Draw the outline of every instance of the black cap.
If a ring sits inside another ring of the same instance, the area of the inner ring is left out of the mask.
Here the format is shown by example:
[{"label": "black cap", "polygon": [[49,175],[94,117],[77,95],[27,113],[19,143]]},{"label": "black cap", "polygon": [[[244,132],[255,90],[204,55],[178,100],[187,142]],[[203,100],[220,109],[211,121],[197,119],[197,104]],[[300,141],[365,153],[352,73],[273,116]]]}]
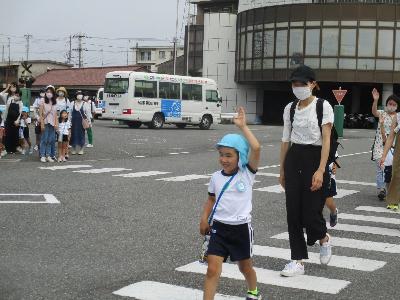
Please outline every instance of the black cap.
[{"label": "black cap", "polygon": [[75,94],[76,95],[83,95],[83,92],[81,90],[77,90]]},{"label": "black cap", "polygon": [[306,84],[306,83],[317,80],[316,79],[316,76],[314,70],[309,67],[305,65],[304,65],[297,67],[292,73],[289,80],[292,82],[298,81]]}]

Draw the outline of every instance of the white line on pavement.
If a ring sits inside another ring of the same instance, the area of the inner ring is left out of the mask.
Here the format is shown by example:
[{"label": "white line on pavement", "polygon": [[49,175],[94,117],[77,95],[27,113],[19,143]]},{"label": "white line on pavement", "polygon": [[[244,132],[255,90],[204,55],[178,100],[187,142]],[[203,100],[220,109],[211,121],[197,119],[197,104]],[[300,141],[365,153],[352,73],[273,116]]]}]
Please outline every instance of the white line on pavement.
[{"label": "white line on pavement", "polygon": [[60,203],[56,197],[54,195],[50,194],[0,194],[0,196],[18,196],[37,197],[41,197],[41,196],[46,200],[44,201],[34,201],[20,200],[22,201],[14,200],[8,200],[4,201],[0,200],[0,204],[58,204]]},{"label": "white line on pavement", "polygon": [[157,180],[162,181],[177,182],[181,182],[193,180],[202,179],[207,179],[211,177],[210,175],[205,175],[191,174],[189,175],[185,175],[181,176],[164,178],[156,179]]},{"label": "white line on pavement", "polygon": [[[333,235],[332,240],[332,245],[334,246],[348,248],[364,250],[371,251],[383,252],[387,253],[400,254],[400,245],[396,244],[377,242],[344,238],[334,237]],[[271,238],[283,240],[288,240],[289,238],[288,232],[285,232],[271,237]]]},{"label": "white line on pavement", "polygon": [[134,156],[134,158],[145,158],[145,156],[137,155],[139,156]]},{"label": "white line on pavement", "polygon": [[39,167],[39,169],[46,170],[50,170],[54,171],[58,170],[75,169],[86,168],[90,168],[93,166],[89,165],[62,165],[64,166],[59,166],[43,167]]},{"label": "white line on pavement", "polygon": [[355,220],[360,221],[372,222],[376,223],[380,223],[393,224],[400,225],[400,218],[379,217],[375,216],[359,215],[355,214],[339,213],[339,219]]},{"label": "white line on pavement", "polygon": [[[117,291],[113,292],[113,294],[126,297],[131,297],[140,300],[199,300],[203,299],[203,291],[201,290],[189,288],[168,284],[150,281],[144,281],[135,283],[125,287]],[[240,300],[244,297],[238,297],[219,294],[216,294],[214,300]]]},{"label": "white line on pavement", "polygon": [[[354,257],[332,255],[331,262],[330,260],[329,266],[362,271],[374,271],[384,266],[387,262]],[[265,246],[253,245],[253,251],[254,255],[266,257],[270,257],[288,260],[290,259],[291,253],[290,249],[280,248]],[[308,252],[309,259],[305,262],[315,264],[320,264],[320,253]]]},{"label": "white line on pavement", "polygon": [[281,185],[274,185],[266,187],[260,188],[253,189],[256,191],[267,192],[276,193],[281,194],[279,193],[284,193],[284,190]]},{"label": "white line on pavement", "polygon": [[[254,268],[257,274],[257,282],[277,286],[301,289],[314,291],[322,293],[337,294],[343,289],[347,287],[351,282],[348,281],[305,275],[293,277],[281,277],[279,271],[270,270],[261,268]],[[221,277],[240,280],[245,280],[237,265],[232,264],[223,264]],[[177,271],[193,273],[206,274],[207,266],[198,262],[194,262],[187,265],[177,268]]]},{"label": "white line on pavement", "polygon": [[147,177],[151,176],[162,175],[171,173],[171,172],[153,171],[149,171],[145,172],[140,172],[123,174],[111,175],[116,177],[133,178]]},{"label": "white line on pavement", "polygon": [[[396,229],[387,228],[379,227],[365,226],[359,225],[345,224],[339,223],[334,227],[330,227],[331,230],[343,231],[352,232],[365,233],[377,235],[387,236],[400,237],[400,230]],[[327,223],[327,226],[329,226],[329,223]]]},{"label": "white line on pavement", "polygon": [[356,207],[355,210],[363,211],[374,212],[383,213],[396,214],[400,214],[399,212],[388,209],[383,207],[365,206],[358,206],[360,207]]},{"label": "white line on pavement", "polygon": [[337,184],[338,183],[354,185],[369,186],[376,186],[376,183],[361,182],[355,181],[340,180],[336,179]]},{"label": "white line on pavement", "polygon": [[72,171],[76,173],[93,174],[97,174],[113,172],[127,171],[131,171],[133,169],[119,168],[102,168],[98,169],[92,169],[86,170]]},{"label": "white line on pavement", "polygon": [[369,154],[372,152],[370,151],[367,151],[363,152],[353,153],[349,154],[339,155],[339,158],[353,156],[365,154]]},{"label": "white line on pavement", "polygon": [[272,168],[280,167],[280,165],[278,164],[274,165],[259,167],[258,170],[260,170]]},{"label": "white line on pavement", "polygon": [[170,155],[179,155],[179,153],[173,152],[171,153],[168,154]]}]

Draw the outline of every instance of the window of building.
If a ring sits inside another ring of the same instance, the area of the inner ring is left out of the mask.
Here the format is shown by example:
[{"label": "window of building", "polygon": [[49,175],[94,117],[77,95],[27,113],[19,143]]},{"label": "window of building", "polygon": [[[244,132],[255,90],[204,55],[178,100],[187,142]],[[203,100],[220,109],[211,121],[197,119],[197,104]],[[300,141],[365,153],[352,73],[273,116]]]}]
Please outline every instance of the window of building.
[{"label": "window of building", "polygon": [[245,57],[245,50],[246,42],[246,38],[245,34],[241,34],[240,43],[240,58],[244,59]]},{"label": "window of building", "polygon": [[288,31],[286,30],[278,30],[276,33],[276,56],[287,56],[287,37]]},{"label": "window of building", "polygon": [[275,34],[275,31],[273,30],[265,30],[264,35],[264,57],[273,57],[274,53]]},{"label": "window of building", "polygon": [[180,85],[179,83],[163,82],[159,82],[159,97],[163,99],[180,99]]},{"label": "window of building", "polygon": [[393,30],[388,30],[384,29],[386,30],[379,30],[378,33],[378,56],[381,57],[392,57],[393,55],[394,34]]},{"label": "window of building", "polygon": [[140,59],[143,61],[151,61],[151,51],[141,51],[140,54]]},{"label": "window of building", "polygon": [[322,44],[321,55],[324,56],[338,56],[338,47],[339,33],[339,29],[335,28],[323,28],[322,31]]},{"label": "window of building", "polygon": [[273,68],[273,64],[274,60],[272,59],[264,59],[263,62],[263,69],[271,69]]},{"label": "window of building", "polygon": [[254,32],[254,39],[253,54],[252,58],[261,58],[262,56],[263,38],[263,36],[262,31],[257,31],[259,32]]},{"label": "window of building", "polygon": [[246,58],[250,58],[252,57],[253,43],[253,32],[249,32],[247,33],[246,50]]},{"label": "window of building", "polygon": [[358,56],[361,57],[375,57],[376,32],[376,30],[374,29],[365,29],[361,28],[363,29],[359,29],[358,48]]},{"label": "window of building", "polygon": [[206,90],[206,101],[209,102],[218,102],[219,100],[218,96],[218,92],[215,90]]},{"label": "window of building", "polygon": [[400,58],[400,30],[396,30],[396,37],[395,52],[395,56],[396,58]]},{"label": "window of building", "polygon": [[357,69],[360,70],[375,70],[375,59],[358,59],[357,62]]},{"label": "window of building", "polygon": [[355,70],[357,66],[357,62],[356,59],[342,58],[340,58],[339,61],[339,68],[342,69],[348,69]]},{"label": "window of building", "polygon": [[393,69],[393,60],[385,59],[377,59],[376,62],[376,70],[385,70],[392,71]]},{"label": "window of building", "polygon": [[253,69],[256,70],[260,70],[262,66],[261,63],[262,63],[262,59],[254,59],[253,62]]},{"label": "window of building", "polygon": [[303,29],[291,29],[290,32],[289,51],[289,55],[290,57],[303,56],[303,37],[304,33]]},{"label": "window of building", "polygon": [[340,56],[355,56],[356,54],[356,29],[342,29],[341,32]]},{"label": "window of building", "polygon": [[338,59],[336,58],[322,58],[321,61],[321,68],[324,69],[337,69],[338,67]]},{"label": "window of building", "polygon": [[305,58],[304,60],[304,64],[310,67],[315,69],[319,69],[320,67],[320,59],[318,58]]},{"label": "window of building", "polygon": [[159,59],[165,59],[166,57],[166,55],[165,51],[159,51]]},{"label": "window of building", "polygon": [[182,84],[182,100],[187,100],[202,101],[202,87],[201,85],[191,84]]},{"label": "window of building", "polygon": [[288,65],[287,67],[287,58],[279,58],[275,59],[275,68],[278,69],[287,69]]},{"label": "window of building", "polygon": [[306,32],[306,39],[305,54],[308,55],[313,55],[317,56],[319,55],[320,45],[320,29],[307,29]]},{"label": "window of building", "polygon": [[155,81],[135,80],[135,91],[134,93],[135,97],[155,98],[157,98],[157,82]]}]

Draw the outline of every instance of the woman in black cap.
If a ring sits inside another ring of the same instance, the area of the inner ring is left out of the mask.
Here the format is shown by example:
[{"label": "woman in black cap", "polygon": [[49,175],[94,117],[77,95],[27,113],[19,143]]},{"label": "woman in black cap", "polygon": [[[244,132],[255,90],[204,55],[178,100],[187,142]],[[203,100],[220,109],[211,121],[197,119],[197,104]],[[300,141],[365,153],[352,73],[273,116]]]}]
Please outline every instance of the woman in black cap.
[{"label": "woman in black cap", "polygon": [[[329,263],[331,256],[331,238],[327,233],[326,223],[322,213],[325,202],[325,191],[330,178],[327,168],[330,146],[330,137],[334,116],[332,108],[328,102],[313,96],[313,90],[318,88],[314,71],[306,66],[300,66],[291,73],[292,90],[297,99],[286,106],[283,116],[284,124],[281,152],[280,183],[285,190],[288,227],[292,261],[281,271],[281,275],[288,277],[304,274],[303,259],[308,259],[307,245],[311,246],[320,241],[320,262],[325,265]],[[307,235],[307,244],[304,235],[303,228],[305,228]]]},{"label": "woman in black cap", "polygon": [[83,125],[84,119],[90,124],[90,111],[86,104],[83,100],[83,94],[80,90],[76,92],[76,100],[71,103],[71,107],[69,116],[71,124],[71,142],[72,149],[71,153],[74,155],[78,153],[80,155],[84,154],[83,150],[85,143],[85,133],[86,127],[85,129]]}]

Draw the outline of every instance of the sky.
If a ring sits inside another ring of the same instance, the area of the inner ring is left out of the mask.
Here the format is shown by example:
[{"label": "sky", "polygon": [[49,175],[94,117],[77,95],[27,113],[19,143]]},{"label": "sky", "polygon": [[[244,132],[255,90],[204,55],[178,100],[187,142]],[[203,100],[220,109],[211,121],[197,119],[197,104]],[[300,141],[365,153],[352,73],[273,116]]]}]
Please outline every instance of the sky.
[{"label": "sky", "polygon": [[[10,38],[10,61],[26,59],[26,39],[24,35],[31,35],[30,44],[29,59],[50,59],[65,62],[69,48],[69,36],[82,33],[86,36],[83,40],[84,48],[88,50],[83,53],[84,66],[94,66],[127,65],[127,49],[138,43],[142,45],[158,43],[162,45],[171,44],[175,34],[177,1],[179,1],[179,15],[178,38],[184,38],[184,29],[182,25],[186,23],[187,9],[187,0],[33,0],[0,0],[1,7],[5,8],[9,13],[3,12],[0,19],[0,60],[3,60],[3,45],[4,47],[4,60],[8,62],[8,38]],[[78,64],[77,51],[72,51],[72,62]],[[78,45],[78,39],[72,38],[72,48],[76,49]],[[128,54],[128,63],[132,64],[132,53]],[[149,38],[160,41],[142,41]]]}]

